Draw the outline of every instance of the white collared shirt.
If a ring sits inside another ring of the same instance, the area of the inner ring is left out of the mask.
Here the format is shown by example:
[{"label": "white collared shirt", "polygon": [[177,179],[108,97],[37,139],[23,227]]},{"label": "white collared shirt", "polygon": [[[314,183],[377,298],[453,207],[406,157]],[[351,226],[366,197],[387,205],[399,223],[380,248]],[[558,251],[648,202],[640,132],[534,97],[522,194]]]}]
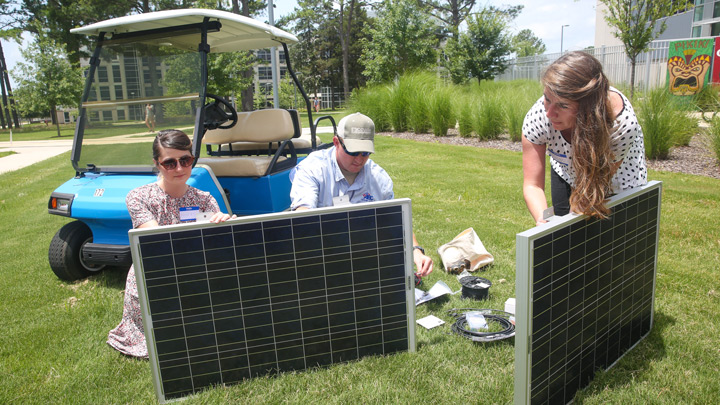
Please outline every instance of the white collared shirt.
[{"label": "white collared shirt", "polygon": [[338,165],[336,158],[336,147],[332,147],[312,153],[295,167],[290,174],[292,185],[290,194],[292,211],[301,206],[315,208],[333,206],[333,197],[348,195],[350,203],[358,203],[394,199],[393,184],[391,178],[381,167],[369,159],[357,176],[352,185],[348,184]]}]

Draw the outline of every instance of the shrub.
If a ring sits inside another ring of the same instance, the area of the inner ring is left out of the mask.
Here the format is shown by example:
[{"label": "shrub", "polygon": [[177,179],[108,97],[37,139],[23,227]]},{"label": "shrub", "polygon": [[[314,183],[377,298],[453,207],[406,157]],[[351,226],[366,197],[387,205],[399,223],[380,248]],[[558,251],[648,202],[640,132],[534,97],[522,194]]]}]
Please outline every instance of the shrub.
[{"label": "shrub", "polygon": [[364,114],[371,118],[374,122],[376,132],[383,132],[391,130],[390,122],[385,107],[389,98],[387,86],[374,86],[361,89],[357,89],[353,91],[349,105],[350,112],[359,112]]},{"label": "shrub", "polygon": [[699,131],[699,126],[698,119],[691,115],[693,111],[690,111],[686,108],[680,108],[679,111],[683,113],[677,115],[678,122],[677,123],[677,131],[673,139],[673,146],[688,146],[692,137]]},{"label": "shrub", "polygon": [[412,101],[413,90],[410,81],[404,76],[389,86],[388,98],[386,106],[386,109],[390,123],[395,132],[403,132],[407,131],[408,125],[408,118],[410,105]]},{"label": "shrub", "polygon": [[711,124],[708,128],[707,131],[710,141],[711,150],[714,152],[715,156],[720,164],[720,117],[716,117],[712,119]]},{"label": "shrub", "polygon": [[429,116],[433,134],[436,136],[446,136],[449,128],[455,124],[455,117],[453,113],[453,105],[449,89],[445,87],[438,86],[429,98]]},{"label": "shrub", "polygon": [[417,93],[409,107],[408,118],[408,126],[413,132],[418,134],[423,133],[428,133],[431,126],[429,115],[428,96],[429,92],[426,90]]},{"label": "shrub", "polygon": [[514,142],[520,142],[522,135],[522,127],[525,115],[528,113],[529,107],[527,108],[522,104],[511,98],[505,105],[505,114],[509,137]]},{"label": "shrub", "polygon": [[463,137],[468,137],[472,136],[473,126],[473,111],[477,109],[473,106],[473,102],[469,96],[465,96],[467,97],[462,97],[457,100],[455,110],[459,112],[457,122],[458,120],[458,127],[459,135]]},{"label": "shrub", "polygon": [[647,92],[639,99],[638,118],[643,131],[646,155],[650,159],[664,159],[668,157],[670,149],[681,135],[687,133],[688,118],[686,108],[678,105],[666,88],[658,88]]},{"label": "shrub", "polygon": [[509,82],[509,86],[504,90],[503,95],[505,99],[505,105],[506,123],[510,139],[515,142],[520,142],[522,135],[522,127],[525,116],[542,93],[542,87],[539,82],[527,80],[521,80],[517,81]]},{"label": "shrub", "polygon": [[716,85],[706,85],[697,94],[693,96],[693,102],[697,109],[697,110],[701,112],[703,120],[710,122],[716,115],[720,108],[720,87]]},{"label": "shrub", "polygon": [[483,95],[483,99],[479,106],[474,125],[475,132],[479,138],[485,140],[492,139],[496,139],[503,133],[505,124],[505,113],[498,97],[494,94],[490,95]]},{"label": "shrub", "polygon": [[407,122],[408,127],[415,133],[428,133],[431,126],[429,116],[428,96],[434,91],[438,84],[437,80],[434,75],[427,73],[414,73],[403,76],[399,81],[405,82],[408,89],[409,100]]}]

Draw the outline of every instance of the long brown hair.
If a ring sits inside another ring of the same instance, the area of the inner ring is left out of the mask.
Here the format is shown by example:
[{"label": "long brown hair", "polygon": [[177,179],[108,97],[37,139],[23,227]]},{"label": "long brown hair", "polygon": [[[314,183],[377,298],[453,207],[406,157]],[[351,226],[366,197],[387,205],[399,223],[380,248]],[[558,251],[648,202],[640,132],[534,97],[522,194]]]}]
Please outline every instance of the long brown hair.
[{"label": "long brown hair", "polygon": [[609,88],[609,81],[603,72],[601,63],[587,52],[575,51],[564,55],[549,66],[542,77],[542,85],[559,98],[577,103],[576,121],[571,134],[572,156],[572,166],[575,172],[575,180],[569,200],[572,211],[595,217],[604,218],[611,212],[604,204],[611,193],[611,182],[613,174],[613,155],[610,148],[610,137],[614,120],[608,94]]}]

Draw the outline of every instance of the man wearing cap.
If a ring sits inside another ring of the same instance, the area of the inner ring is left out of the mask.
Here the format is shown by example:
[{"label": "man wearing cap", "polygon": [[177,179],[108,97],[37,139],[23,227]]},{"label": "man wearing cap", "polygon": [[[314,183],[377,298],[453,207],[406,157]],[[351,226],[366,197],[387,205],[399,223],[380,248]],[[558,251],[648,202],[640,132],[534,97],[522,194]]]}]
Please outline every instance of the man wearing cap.
[{"label": "man wearing cap", "polygon": [[[360,113],[355,113],[345,117],[338,123],[337,132],[333,138],[333,147],[311,153],[289,174],[292,182],[291,194],[291,210],[298,210],[365,202],[394,199],[393,182],[384,169],[368,158],[374,151],[374,123],[370,118]],[[432,259],[424,254],[424,249],[419,246],[413,234],[413,243],[415,247],[413,251],[414,261],[421,277],[430,273],[433,268]]]}]

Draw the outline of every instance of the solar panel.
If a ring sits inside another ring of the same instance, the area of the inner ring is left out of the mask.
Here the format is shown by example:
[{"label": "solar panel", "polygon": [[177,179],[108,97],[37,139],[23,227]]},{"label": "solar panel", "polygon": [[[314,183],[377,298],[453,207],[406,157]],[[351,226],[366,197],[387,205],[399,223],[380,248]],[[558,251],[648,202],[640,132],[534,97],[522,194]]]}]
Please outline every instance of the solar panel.
[{"label": "solar panel", "polygon": [[415,351],[411,213],[410,199],[388,201],[245,217],[219,224],[195,223],[129,231],[152,373],[157,397],[160,402],[194,393],[214,385],[237,383],[250,378],[284,371],[299,370],[354,360],[366,356]]},{"label": "solar panel", "polygon": [[570,403],[577,391],[589,384],[598,370],[607,370],[649,333],[652,327],[662,182],[653,181],[642,187],[621,193],[610,199],[611,215],[607,220],[589,219],[585,216],[570,215],[516,235],[516,289],[517,299],[515,355],[515,403]]}]

